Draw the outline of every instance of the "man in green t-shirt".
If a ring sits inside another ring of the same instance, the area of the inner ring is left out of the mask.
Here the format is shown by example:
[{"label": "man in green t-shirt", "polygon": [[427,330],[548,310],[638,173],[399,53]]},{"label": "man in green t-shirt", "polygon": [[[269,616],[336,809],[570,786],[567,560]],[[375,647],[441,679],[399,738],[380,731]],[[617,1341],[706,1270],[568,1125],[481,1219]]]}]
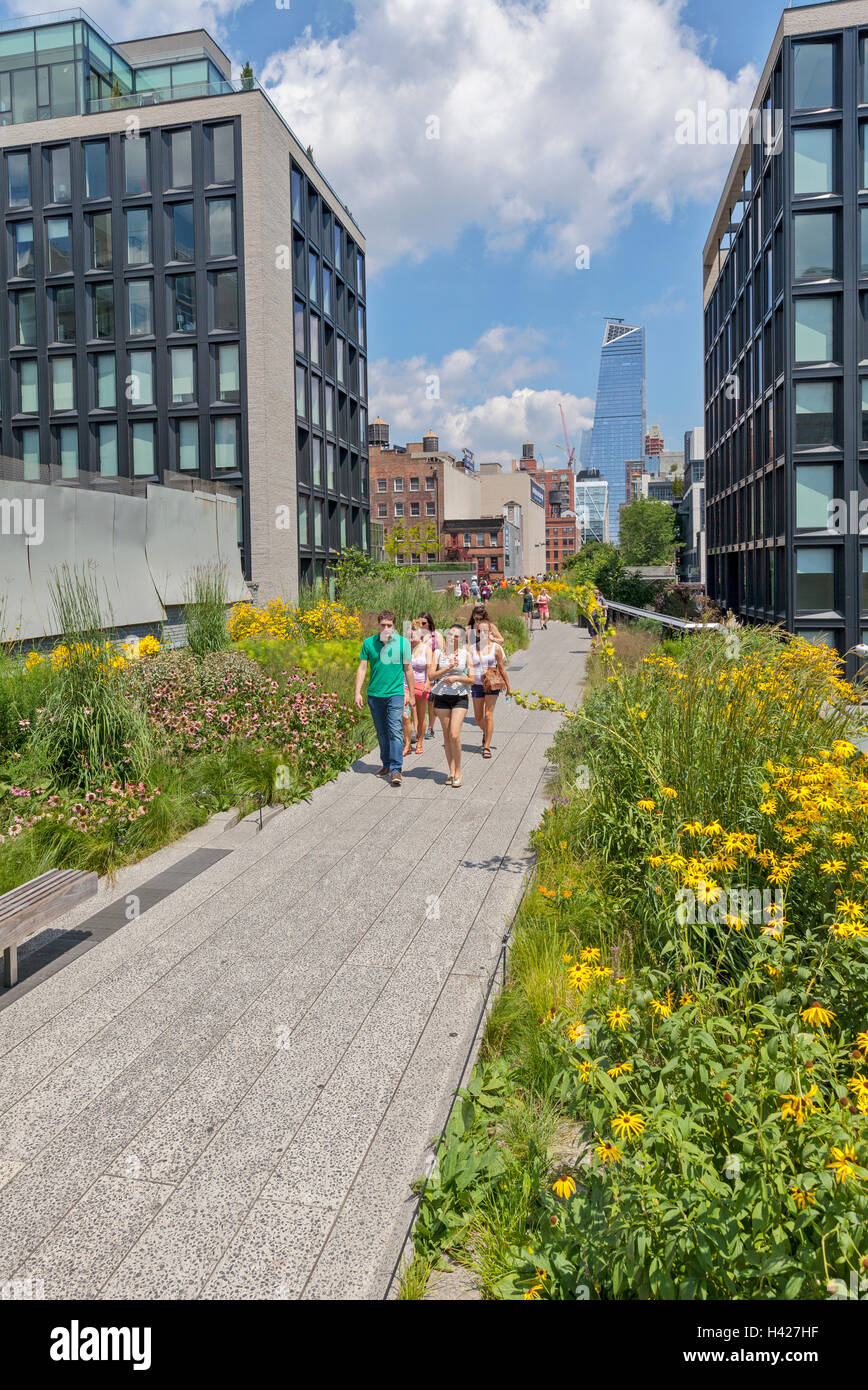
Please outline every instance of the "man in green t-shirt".
[{"label": "man in green t-shirt", "polygon": [[412,702],[415,698],[410,643],[395,632],[396,615],[388,609],[377,614],[378,633],[365,639],[361,650],[355,685],[355,704],[360,710],[363,705],[362,688],[369,665],[368,703],[377,734],[382,765],[378,776],[391,778],[392,787],[401,787],[404,743],[402,722],[405,684]]}]

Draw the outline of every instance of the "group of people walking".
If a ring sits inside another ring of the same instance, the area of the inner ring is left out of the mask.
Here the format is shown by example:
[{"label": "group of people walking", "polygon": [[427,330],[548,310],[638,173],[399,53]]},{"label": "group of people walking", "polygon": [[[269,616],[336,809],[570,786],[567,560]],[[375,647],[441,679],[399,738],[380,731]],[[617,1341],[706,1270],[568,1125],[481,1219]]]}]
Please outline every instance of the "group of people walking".
[{"label": "group of people walking", "polygon": [[355,705],[363,708],[362,688],[369,667],[368,703],[378,738],[382,766],[378,774],[399,788],[402,784],[404,756],[423,753],[423,739],[434,739],[436,723],[441,725],[448,772],[445,785],[459,789],[462,784],[462,756],[461,731],[472,698],[475,720],[482,733],[482,758],[490,758],[496,702],[501,691],[511,694],[501,634],[482,603],[475,605],[466,624],[457,622],[441,633],[429,612],[420,614],[410,626],[407,638],[395,632],[396,616],[391,610],[383,610],[377,615],[378,632],[363,642],[355,686]]}]

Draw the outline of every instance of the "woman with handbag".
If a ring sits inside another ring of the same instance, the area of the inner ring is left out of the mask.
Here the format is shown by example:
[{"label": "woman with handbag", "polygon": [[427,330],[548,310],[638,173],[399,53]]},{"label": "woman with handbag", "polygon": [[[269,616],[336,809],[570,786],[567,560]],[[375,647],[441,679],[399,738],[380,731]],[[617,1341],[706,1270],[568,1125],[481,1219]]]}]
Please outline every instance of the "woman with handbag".
[{"label": "woman with handbag", "polygon": [[491,758],[491,747],[494,723],[494,711],[498,696],[502,689],[511,694],[502,645],[494,640],[490,623],[487,619],[478,621],[473,630],[474,641],[469,646],[473,676],[473,684],[471,688],[476,723],[482,729],[483,737],[482,757]]}]

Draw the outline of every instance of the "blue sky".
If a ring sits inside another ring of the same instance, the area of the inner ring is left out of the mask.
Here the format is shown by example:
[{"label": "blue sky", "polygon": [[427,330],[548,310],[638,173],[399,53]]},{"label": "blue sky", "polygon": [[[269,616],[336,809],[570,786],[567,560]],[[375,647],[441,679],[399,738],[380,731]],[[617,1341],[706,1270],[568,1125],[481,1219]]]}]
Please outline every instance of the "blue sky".
[{"label": "blue sky", "polygon": [[[370,414],[388,419],[396,443],[437,427],[444,447],[508,460],[529,436],[551,466],[562,462],[559,402],[563,401],[572,435],[591,420],[603,323],[609,314],[647,325],[647,421],[660,424],[669,447],[680,448],[684,430],[702,422],[701,251],[734,147],[680,145],[674,140],[678,109],[748,107],[782,9],[776,0],[470,0],[289,0],[289,9],[269,0],[157,0],[146,9],[118,0],[94,0],[86,9],[116,39],[205,25],[237,63],[248,59],[367,235],[369,265]],[[42,7],[17,0],[4,13],[26,13]],[[589,268],[575,268],[578,247],[588,247]]]}]

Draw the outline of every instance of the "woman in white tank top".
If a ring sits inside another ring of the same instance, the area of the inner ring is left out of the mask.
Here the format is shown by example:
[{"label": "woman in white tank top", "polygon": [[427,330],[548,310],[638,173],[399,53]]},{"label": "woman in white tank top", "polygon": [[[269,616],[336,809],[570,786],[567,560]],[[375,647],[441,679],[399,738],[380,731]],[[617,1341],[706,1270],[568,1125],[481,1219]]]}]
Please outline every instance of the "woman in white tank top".
[{"label": "woman in white tank top", "polygon": [[473,677],[473,684],[471,688],[475,719],[483,734],[482,757],[491,758],[491,743],[494,725],[494,713],[499,691],[486,692],[483,682],[485,671],[496,669],[506,683],[506,693],[511,694],[505,661],[505,656],[502,646],[493,639],[489,620],[481,620],[469,632],[468,650],[470,655],[470,667]]}]

